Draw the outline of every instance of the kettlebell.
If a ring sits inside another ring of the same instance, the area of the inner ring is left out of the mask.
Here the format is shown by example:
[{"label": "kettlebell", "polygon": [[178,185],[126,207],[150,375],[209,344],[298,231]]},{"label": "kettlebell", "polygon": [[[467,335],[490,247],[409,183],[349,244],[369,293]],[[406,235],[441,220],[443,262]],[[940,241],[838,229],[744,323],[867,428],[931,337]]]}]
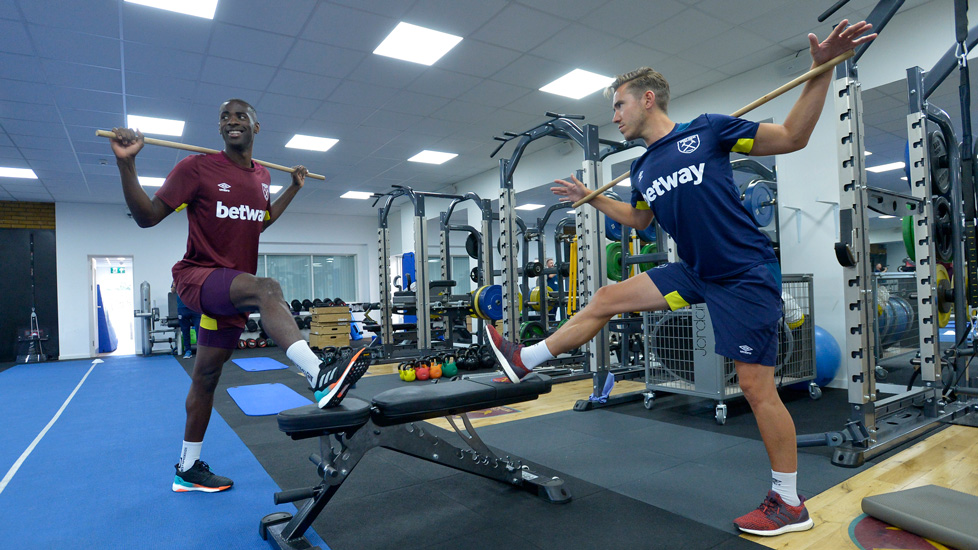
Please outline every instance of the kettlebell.
[{"label": "kettlebell", "polygon": [[404,371],[404,379],[407,383],[416,380],[416,376],[415,365],[412,361],[405,364]]},{"label": "kettlebell", "polygon": [[430,377],[430,370],[428,365],[425,361],[421,361],[415,369],[416,379],[422,381],[428,380]]},{"label": "kettlebell", "polygon": [[485,369],[493,369],[496,365],[496,361],[495,356],[489,346],[484,346],[481,350],[479,354],[479,362],[480,368]]},{"label": "kettlebell", "polygon": [[458,368],[454,356],[449,355],[446,358],[445,362],[442,367],[442,375],[447,378],[452,378],[458,374]]},{"label": "kettlebell", "polygon": [[404,364],[403,362],[398,364],[397,368],[399,377],[402,381],[406,381],[405,378],[405,362]]},{"label": "kettlebell", "polygon": [[336,362],[338,358],[338,351],[336,347],[331,346],[327,346],[321,350],[320,354],[323,361],[326,366],[330,366]]},{"label": "kettlebell", "polygon": [[431,379],[437,380],[443,376],[443,360],[440,356],[436,356],[432,360],[429,373]]}]

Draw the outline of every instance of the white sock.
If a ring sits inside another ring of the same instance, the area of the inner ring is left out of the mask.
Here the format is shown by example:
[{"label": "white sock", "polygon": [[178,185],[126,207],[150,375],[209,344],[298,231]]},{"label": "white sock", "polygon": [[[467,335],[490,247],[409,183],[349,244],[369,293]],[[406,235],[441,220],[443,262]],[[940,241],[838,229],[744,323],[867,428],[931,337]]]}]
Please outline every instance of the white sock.
[{"label": "white sock", "polygon": [[798,506],[800,503],[797,493],[796,484],[797,472],[787,473],[772,471],[772,490],[779,494],[784,502],[791,506]]},{"label": "white sock", "polygon": [[520,352],[520,358],[525,368],[531,370],[536,366],[544,362],[554,358],[554,356],[547,346],[545,340],[523,348]]},{"label": "white sock", "polygon": [[202,442],[193,442],[183,441],[179,467],[180,471],[188,471],[200,457]]},{"label": "white sock", "polygon": [[291,345],[286,352],[287,356],[299,369],[306,377],[309,382],[310,386],[315,386],[315,381],[319,373],[320,365],[322,361],[310,348],[307,341],[300,339]]}]

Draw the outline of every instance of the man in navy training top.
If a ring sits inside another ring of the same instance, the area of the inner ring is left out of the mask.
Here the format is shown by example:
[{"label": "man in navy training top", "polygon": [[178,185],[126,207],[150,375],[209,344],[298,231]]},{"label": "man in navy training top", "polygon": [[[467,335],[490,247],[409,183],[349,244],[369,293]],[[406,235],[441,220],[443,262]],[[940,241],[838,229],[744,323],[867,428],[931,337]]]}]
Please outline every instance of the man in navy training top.
[{"label": "man in navy training top", "polygon": [[259,236],[279,218],[303,184],[308,170],[301,165],[293,168],[291,183],[273,203],[270,198],[268,169],[252,162],[253,138],[261,130],[254,107],[241,99],[229,99],[219,107],[219,131],[226,145],[222,152],[189,156],[178,163],[152,198],[139,186],[134,159],[145,143],[142,133],[136,130],[115,127],[111,147],[117,159],[125,200],[139,227],[153,227],[173,212],[186,209],[189,226],[186,255],[172,269],[176,290],[187,307],[202,314],[191,386],[186,401],[186,420],[183,446],[171,490],[178,492],[194,491],[215,492],[228,489],[234,484],[229,478],[213,474],[206,463],[199,459],[203,439],[210,417],[216,388],[224,363],[230,359],[251,311],[259,311],[265,331],[279,344],[308,380],[320,408],[336,406],[370,364],[363,351],[327,367],[302,338],[279,284],[273,279],[256,277]]},{"label": "man in navy training top", "polygon": [[[632,196],[630,205],[599,195],[589,203],[619,223],[636,228],[647,228],[654,218],[675,241],[680,262],[664,265],[622,282],[600,288],[585,308],[543,342],[526,347],[506,341],[488,324],[489,340],[504,371],[516,383],[537,365],[589,342],[614,315],[637,310],[673,310],[697,303],[706,303],[711,315],[718,354],[734,360],[740,386],[753,411],[772,466],[772,489],[757,509],[733,521],[744,532],[768,536],[809,529],[814,525],[796,488],[797,454],[794,424],[778,394],[774,378],[779,326],[782,315],[781,272],[768,238],[757,229],[740,200],[729,162],[730,151],[761,156],[790,153],[805,147],[822,110],[832,70],[809,80],[783,124],[760,124],[722,115],[704,114],[687,123],[676,124],[667,115],[669,87],[662,75],[647,67],[617,77],[607,92],[613,94],[614,120],[626,140],[643,138],[648,150],[631,165]],[[809,34],[813,68],[875,37],[868,23],[842,21],[822,43]],[[578,201],[591,191],[574,178],[570,182],[559,179],[551,190],[565,201]]]}]

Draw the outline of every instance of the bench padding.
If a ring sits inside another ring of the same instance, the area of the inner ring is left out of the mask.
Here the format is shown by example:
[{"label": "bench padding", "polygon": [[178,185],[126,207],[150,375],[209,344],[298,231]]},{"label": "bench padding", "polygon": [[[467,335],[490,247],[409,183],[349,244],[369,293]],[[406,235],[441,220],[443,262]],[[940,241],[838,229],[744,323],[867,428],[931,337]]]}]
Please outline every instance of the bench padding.
[{"label": "bench padding", "polygon": [[373,420],[379,425],[389,425],[422,420],[515,403],[535,399],[538,395],[549,392],[551,388],[551,378],[540,375],[532,375],[517,384],[486,381],[460,380],[434,384],[425,383],[389,390],[376,395],[373,399]]},{"label": "bench padding", "polygon": [[978,526],[975,515],[978,510],[978,497],[946,488],[933,485],[927,485],[906,490],[863,498],[862,508],[865,513],[887,523],[905,530],[952,547],[962,549],[978,549]]},{"label": "bench padding", "polygon": [[324,432],[335,432],[357,428],[371,419],[379,426],[389,426],[537,399],[538,395],[550,392],[552,384],[550,377],[533,373],[517,384],[505,382],[478,381],[470,379],[450,381],[442,379],[439,383],[421,382],[385,391],[375,396],[371,404],[351,396],[344,399],[339,406],[321,410],[314,404],[283,411],[278,414],[278,424],[280,429],[296,438],[317,436]]}]

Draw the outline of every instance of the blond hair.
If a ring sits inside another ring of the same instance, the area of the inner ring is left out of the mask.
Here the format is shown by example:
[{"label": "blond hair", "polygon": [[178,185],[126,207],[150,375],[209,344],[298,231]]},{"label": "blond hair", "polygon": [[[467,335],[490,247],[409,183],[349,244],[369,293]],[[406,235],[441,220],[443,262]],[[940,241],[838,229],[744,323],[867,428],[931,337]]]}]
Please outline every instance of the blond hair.
[{"label": "blond hair", "polygon": [[670,96],[669,85],[665,78],[658,72],[649,67],[642,67],[633,71],[619,75],[604,93],[606,97],[611,98],[617,90],[623,86],[627,85],[629,91],[636,95],[640,95],[647,91],[652,91],[655,96],[655,104],[666,114]]}]

